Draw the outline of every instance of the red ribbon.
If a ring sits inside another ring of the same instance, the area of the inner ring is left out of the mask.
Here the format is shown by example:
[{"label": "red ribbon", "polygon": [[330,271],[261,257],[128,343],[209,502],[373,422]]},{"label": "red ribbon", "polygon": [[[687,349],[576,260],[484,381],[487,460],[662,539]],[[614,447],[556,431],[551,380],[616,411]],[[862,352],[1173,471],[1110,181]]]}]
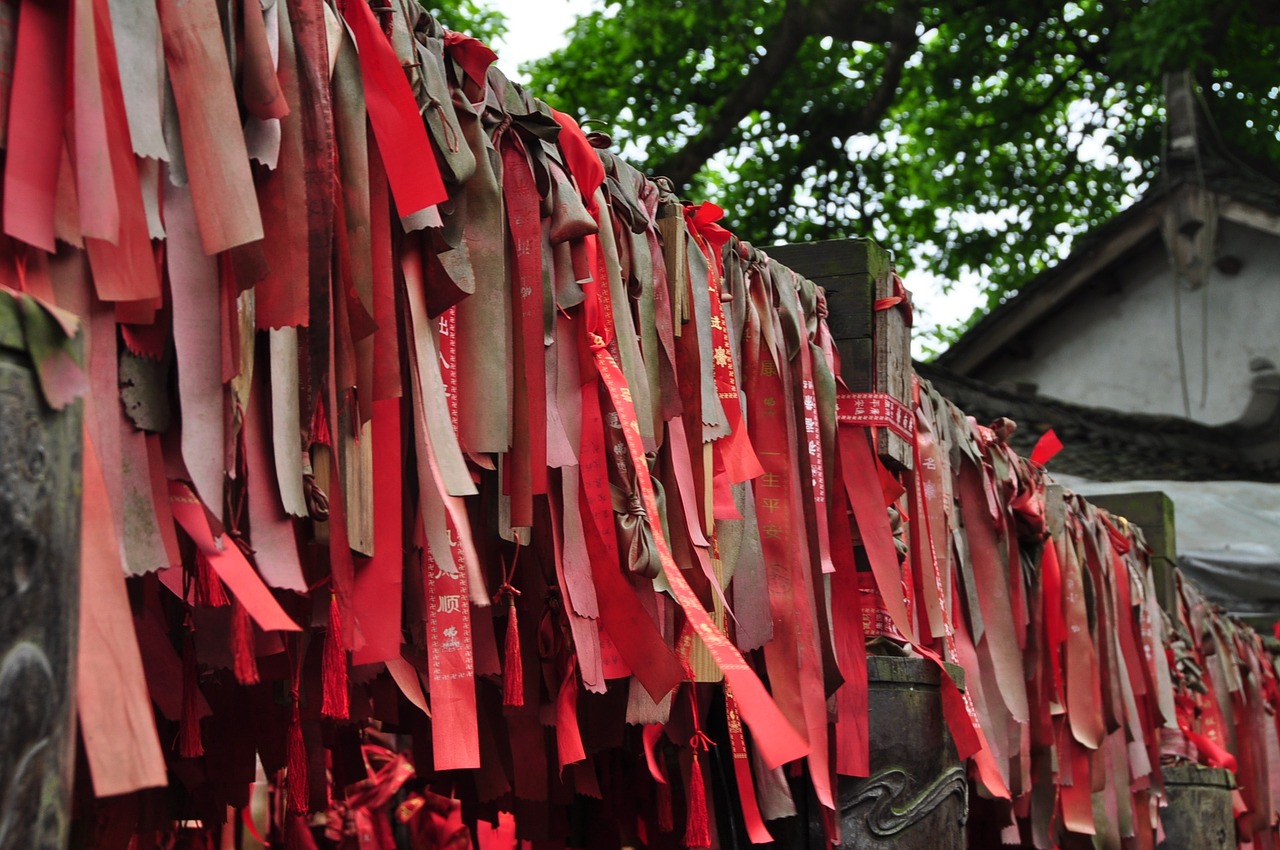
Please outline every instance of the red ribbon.
[{"label": "red ribbon", "polygon": [[764,822],[756,796],[752,771],[746,748],[739,709],[731,687],[725,686],[725,711],[739,798],[749,839],[754,844],[770,843],[773,838]]},{"label": "red ribbon", "polygon": [[392,190],[399,215],[403,218],[430,206],[446,201],[448,196],[423,120],[407,80],[393,49],[382,33],[371,9],[363,0],[351,0],[342,4],[343,15],[355,38],[358,48],[368,114]]},{"label": "red ribbon", "polygon": [[23,0],[19,11],[10,100],[4,182],[4,229],[6,234],[51,253],[55,251],[54,224],[58,179],[63,143],[65,115],[65,5]]},{"label": "red ribbon", "polygon": [[483,92],[486,82],[488,67],[498,60],[497,54],[485,44],[477,39],[457,32],[450,31],[445,33],[444,42],[445,51],[458,65],[479,90]]},{"label": "red ribbon", "polygon": [[640,603],[631,584],[621,571],[611,496],[609,491],[598,381],[593,377],[582,386],[582,434],[579,450],[581,483],[579,506],[565,505],[565,511],[579,509],[583,515],[583,525],[602,626],[602,653],[610,642],[655,702],[675,688],[684,677],[680,662]]},{"label": "red ribbon", "polygon": [[[766,766],[771,768],[799,758],[808,752],[808,745],[785,719],[757,676],[734,646],[717,627],[681,573],[672,556],[660,524],[655,522],[652,527],[656,548],[672,592],[698,636],[703,642],[739,697],[743,719],[752,730]],[[600,337],[592,335],[591,347],[598,369],[620,418],[634,468],[640,470],[647,468],[634,409],[625,378]],[[645,508],[651,518],[661,516],[650,478],[643,474],[635,477]]]},{"label": "red ribbon", "polygon": [[169,485],[169,494],[174,518],[191,538],[199,551],[259,626],[264,630],[301,631],[300,627],[288,616],[236,544],[224,534],[214,535],[204,508],[186,483],[172,480]]},{"label": "red ribbon", "polygon": [[595,195],[596,191],[603,185],[605,178],[604,168],[597,153],[585,136],[578,124],[571,116],[553,109],[552,115],[562,128],[558,140],[570,173],[577,185],[584,204],[593,217],[598,217],[599,210]]},{"label": "red ribbon", "polygon": [[546,367],[543,318],[542,237],[538,194],[528,156],[517,135],[508,130],[502,137],[503,188],[514,263],[511,267],[515,380],[513,406],[517,420],[513,432],[513,443],[506,468],[511,505],[511,524],[515,527],[531,527],[533,520],[533,495],[547,493],[547,450]]},{"label": "red ribbon", "polygon": [[1037,441],[1030,456],[1031,463],[1043,466],[1047,463],[1063,449],[1063,444],[1053,429],[1048,429]]},{"label": "red ribbon", "polygon": [[915,634],[906,604],[901,573],[892,532],[879,483],[879,477],[868,433],[862,428],[842,423],[838,429],[841,454],[840,463],[846,491],[877,584],[887,610],[895,626],[910,642],[915,643]]}]

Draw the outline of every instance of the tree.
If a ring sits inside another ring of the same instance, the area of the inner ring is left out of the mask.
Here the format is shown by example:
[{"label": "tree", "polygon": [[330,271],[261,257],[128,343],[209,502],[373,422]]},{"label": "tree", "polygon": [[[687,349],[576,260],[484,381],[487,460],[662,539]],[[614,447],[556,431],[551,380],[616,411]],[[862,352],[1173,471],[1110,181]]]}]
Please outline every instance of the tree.
[{"label": "tree", "polygon": [[465,33],[490,44],[507,33],[507,18],[501,11],[494,9],[481,0],[420,0],[423,7],[450,29]]},{"label": "tree", "polygon": [[1161,72],[1190,68],[1202,83],[1224,137],[1246,153],[1280,163],[1280,57],[1277,9],[1267,0],[1059,0],[774,0],[607,0],[605,7],[577,19],[567,46],[527,68],[540,95],[558,108],[603,122],[627,155],[652,174],[668,176],[695,198],[713,191],[737,233],[762,242],[870,235],[893,247],[905,265],[917,259],[951,281],[965,271],[983,274],[993,304],[1060,255],[1073,236],[1104,221],[1137,196],[1158,171],[1163,114]]}]

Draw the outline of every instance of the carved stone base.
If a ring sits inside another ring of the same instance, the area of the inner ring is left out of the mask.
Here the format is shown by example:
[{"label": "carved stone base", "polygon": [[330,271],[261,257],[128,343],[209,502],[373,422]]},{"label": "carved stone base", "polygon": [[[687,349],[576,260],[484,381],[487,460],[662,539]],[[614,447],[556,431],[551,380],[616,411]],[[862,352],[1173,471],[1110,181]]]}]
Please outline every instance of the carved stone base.
[{"label": "carved stone base", "polygon": [[958,760],[942,714],[939,691],[940,673],[936,665],[923,659],[876,656],[868,658],[871,759],[871,777],[864,779],[842,779],[839,792],[842,847],[857,850],[892,848],[896,850],[962,850],[965,845],[964,827],[968,816],[968,782],[964,767]]},{"label": "carved stone base", "polygon": [[[968,778],[944,723],[939,692],[940,672],[935,664],[922,659],[875,656],[869,658],[870,778],[841,778],[837,793],[843,850],[963,850],[966,845],[965,827],[968,817]],[[806,779],[791,784],[799,816],[769,822],[777,850],[825,850],[828,846],[824,837],[821,811]],[[953,667],[953,674],[962,685],[962,671]]]}]

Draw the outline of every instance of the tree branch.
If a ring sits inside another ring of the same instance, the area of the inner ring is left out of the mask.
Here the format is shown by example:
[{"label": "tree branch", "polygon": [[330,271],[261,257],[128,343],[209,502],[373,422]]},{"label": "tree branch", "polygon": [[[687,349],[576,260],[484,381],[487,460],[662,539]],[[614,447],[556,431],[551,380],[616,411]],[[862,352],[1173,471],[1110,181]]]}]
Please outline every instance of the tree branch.
[{"label": "tree branch", "polygon": [[917,41],[913,30],[910,37],[892,41],[886,55],[886,64],[880,84],[867,102],[859,111],[850,134],[868,132],[876,127],[892,103],[900,84],[905,66],[917,46]]},{"label": "tree branch", "polygon": [[721,149],[725,139],[744,118],[761,107],[772,92],[779,78],[794,59],[809,34],[797,0],[788,0],[780,25],[767,45],[765,54],[748,72],[734,91],[724,98],[710,121],[678,151],[653,167],[652,172],[670,178],[676,187],[685,186],[707,160]]},{"label": "tree branch", "polygon": [[865,9],[866,0],[819,0],[806,4],[801,0],[788,0],[781,23],[766,48],[765,54],[750,70],[735,90],[721,101],[714,115],[678,152],[652,166],[652,172],[670,178],[676,186],[684,186],[711,157],[724,148],[726,141],[744,118],[763,107],[808,37],[815,35],[829,35],[842,41],[890,42],[889,61],[881,87],[875,92],[863,111],[873,113],[877,122],[891,102],[901,78],[902,67],[915,45],[915,19],[908,4],[888,15]]},{"label": "tree branch", "polygon": [[913,37],[919,17],[911,4],[907,3],[887,14],[867,10],[859,0],[827,0],[827,2],[817,2],[805,9],[811,33],[830,37],[841,42],[861,42],[871,44],[901,41]]},{"label": "tree branch", "polygon": [[875,131],[894,100],[907,62],[914,53],[918,43],[913,33],[910,38],[893,42],[889,45],[880,82],[867,100],[855,112],[847,109],[850,103],[842,98],[834,98],[824,108],[815,108],[805,115],[799,131],[811,131],[819,129],[829,130],[831,135],[846,138]]}]

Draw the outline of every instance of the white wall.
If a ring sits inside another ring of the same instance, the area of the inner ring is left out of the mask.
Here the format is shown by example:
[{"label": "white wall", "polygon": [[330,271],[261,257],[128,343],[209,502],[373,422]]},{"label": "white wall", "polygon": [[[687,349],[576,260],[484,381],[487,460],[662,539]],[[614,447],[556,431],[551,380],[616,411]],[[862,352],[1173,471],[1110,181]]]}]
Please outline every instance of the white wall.
[{"label": "white wall", "polygon": [[1280,238],[1225,221],[1218,226],[1218,256],[1233,255],[1244,262],[1240,273],[1232,277],[1213,270],[1205,287],[1191,292],[1181,282],[1181,323],[1176,322],[1174,281],[1162,246],[1157,245],[1112,271],[1115,283],[1101,292],[1079,294],[1024,337],[1032,356],[1026,360],[998,354],[974,374],[986,382],[1028,381],[1036,384],[1040,394],[1087,405],[1158,414],[1185,416],[1177,342],[1180,325],[1191,418],[1211,425],[1232,421],[1242,414],[1249,398],[1250,360],[1261,355],[1280,365]]}]

